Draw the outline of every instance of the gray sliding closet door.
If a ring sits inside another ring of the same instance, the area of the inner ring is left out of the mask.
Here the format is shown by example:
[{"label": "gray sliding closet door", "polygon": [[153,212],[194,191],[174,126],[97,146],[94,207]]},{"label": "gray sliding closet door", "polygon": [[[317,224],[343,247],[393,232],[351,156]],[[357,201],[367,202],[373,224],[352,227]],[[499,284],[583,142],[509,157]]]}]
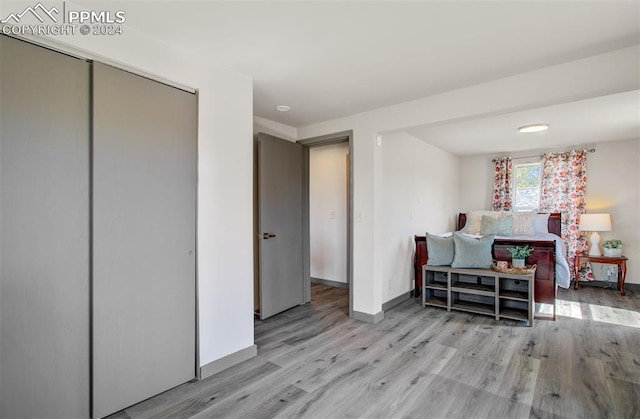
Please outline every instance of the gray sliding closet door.
[{"label": "gray sliding closet door", "polygon": [[87,62],[0,35],[0,339],[2,343],[0,355],[0,418],[84,418],[90,415],[89,261],[89,202],[90,66]]},{"label": "gray sliding closet door", "polygon": [[94,63],[94,83],[93,210],[93,303],[94,416],[104,416],[195,378],[196,339],[195,270],[197,104],[195,95],[106,65]]}]

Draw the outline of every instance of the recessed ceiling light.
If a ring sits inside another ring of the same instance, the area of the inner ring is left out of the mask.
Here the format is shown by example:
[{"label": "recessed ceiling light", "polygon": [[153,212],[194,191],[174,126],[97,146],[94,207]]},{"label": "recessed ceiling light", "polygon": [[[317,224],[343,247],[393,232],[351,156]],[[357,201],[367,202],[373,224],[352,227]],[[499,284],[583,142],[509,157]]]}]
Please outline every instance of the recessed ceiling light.
[{"label": "recessed ceiling light", "polygon": [[279,105],[275,108],[279,111],[282,112],[286,112],[290,110],[291,109],[290,106],[286,105]]},{"label": "recessed ceiling light", "polygon": [[518,128],[519,133],[531,133],[543,131],[549,129],[549,125],[547,124],[529,124],[531,125],[526,125]]}]

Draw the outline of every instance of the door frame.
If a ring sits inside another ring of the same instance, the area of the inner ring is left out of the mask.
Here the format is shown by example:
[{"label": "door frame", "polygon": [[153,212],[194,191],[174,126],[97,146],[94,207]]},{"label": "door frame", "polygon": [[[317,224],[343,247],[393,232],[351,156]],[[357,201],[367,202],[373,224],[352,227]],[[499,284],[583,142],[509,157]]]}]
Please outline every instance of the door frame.
[{"label": "door frame", "polygon": [[309,189],[310,173],[309,149],[312,148],[341,143],[348,143],[349,151],[348,200],[347,235],[347,279],[349,294],[349,317],[353,318],[353,301],[354,297],[353,288],[353,256],[354,196],[353,187],[354,181],[353,160],[353,131],[349,130],[296,141],[303,146],[303,294],[303,300],[306,304],[311,301],[310,258],[310,216],[309,197],[310,193]]}]

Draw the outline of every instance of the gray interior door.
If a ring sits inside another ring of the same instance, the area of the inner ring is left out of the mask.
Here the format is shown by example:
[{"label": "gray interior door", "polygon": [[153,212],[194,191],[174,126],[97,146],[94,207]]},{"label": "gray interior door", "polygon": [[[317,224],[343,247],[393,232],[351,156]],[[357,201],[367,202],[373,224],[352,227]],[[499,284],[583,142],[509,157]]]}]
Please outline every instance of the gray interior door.
[{"label": "gray interior door", "polygon": [[93,226],[93,307],[94,416],[104,416],[136,403],[194,378],[196,369],[196,295],[195,270],[197,115],[195,95],[97,62],[94,66]]},{"label": "gray interior door", "polygon": [[303,286],[303,265],[302,252],[303,246],[302,203],[302,146],[297,144],[261,133],[258,137],[259,203],[260,318],[264,319],[293,307],[304,303]]},{"label": "gray interior door", "polygon": [[89,205],[90,63],[0,35],[0,270],[0,417],[80,418],[89,416],[90,350],[89,323]]}]

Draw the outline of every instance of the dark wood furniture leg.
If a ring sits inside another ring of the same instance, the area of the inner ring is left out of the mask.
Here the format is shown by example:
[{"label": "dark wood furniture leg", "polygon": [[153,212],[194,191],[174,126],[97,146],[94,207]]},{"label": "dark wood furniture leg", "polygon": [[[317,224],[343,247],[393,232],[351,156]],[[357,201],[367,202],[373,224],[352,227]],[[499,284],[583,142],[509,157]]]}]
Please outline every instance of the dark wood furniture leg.
[{"label": "dark wood furniture leg", "polygon": [[618,272],[618,288],[619,290],[621,295],[624,296],[625,294],[624,287],[626,276],[626,261],[624,258],[622,261],[621,259],[620,264],[619,263],[620,268]]},{"label": "dark wood furniture leg", "polygon": [[414,292],[413,294],[414,298],[420,297],[422,293],[423,283],[423,275],[422,266],[427,263],[428,255],[426,244],[426,236],[418,236],[414,236],[415,244],[415,248],[413,264],[414,270]]}]

